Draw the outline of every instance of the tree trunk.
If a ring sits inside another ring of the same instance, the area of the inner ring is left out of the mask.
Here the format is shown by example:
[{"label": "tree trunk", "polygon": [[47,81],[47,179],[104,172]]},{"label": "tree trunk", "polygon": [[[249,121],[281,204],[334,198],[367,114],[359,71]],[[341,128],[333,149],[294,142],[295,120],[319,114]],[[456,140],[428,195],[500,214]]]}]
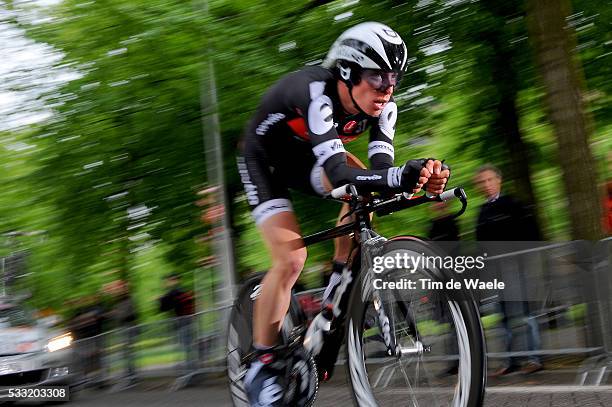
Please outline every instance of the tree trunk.
[{"label": "tree trunk", "polygon": [[582,96],[582,72],[579,60],[572,55],[575,48],[574,34],[567,25],[566,19],[570,14],[570,4],[568,0],[528,0],[528,24],[530,34],[546,95],[546,101],[549,118],[555,132],[559,149],[559,155],[566,194],[568,198],[573,239],[595,240],[602,237],[600,199],[596,183],[596,168],[589,144],[589,119],[585,112]]},{"label": "tree trunk", "polygon": [[492,72],[493,83],[496,84],[498,95],[497,106],[497,116],[492,126],[493,133],[502,139],[508,151],[511,165],[504,169],[505,178],[514,180],[517,197],[535,213],[536,201],[533,186],[530,176],[529,159],[529,154],[523,139],[519,124],[519,114],[517,106],[517,97],[519,82],[515,71],[511,62],[514,58],[513,52],[504,43],[500,32],[491,35],[488,39],[494,51],[495,56],[493,61]]},{"label": "tree trunk", "polygon": [[485,13],[490,13],[489,18],[496,22],[482,32],[482,40],[485,46],[491,50],[491,60],[486,62],[490,65],[491,84],[495,87],[496,95],[494,102],[494,118],[490,126],[491,135],[502,142],[505,149],[503,159],[495,165],[501,165],[505,180],[512,180],[517,198],[531,210],[538,220],[537,206],[530,168],[529,151],[524,141],[519,122],[520,115],[517,102],[519,89],[521,85],[518,71],[520,46],[510,44],[509,39],[511,35],[510,30],[505,23],[509,20],[523,13],[522,3],[499,0],[486,0],[479,5]]}]

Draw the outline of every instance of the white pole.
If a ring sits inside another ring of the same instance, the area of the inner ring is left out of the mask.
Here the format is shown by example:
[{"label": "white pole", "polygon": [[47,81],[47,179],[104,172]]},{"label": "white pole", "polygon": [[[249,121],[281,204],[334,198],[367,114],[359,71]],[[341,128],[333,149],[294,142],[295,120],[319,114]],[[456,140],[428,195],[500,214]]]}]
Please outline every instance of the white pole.
[{"label": "white pole", "polygon": [[[224,209],[223,214],[214,226],[217,231],[213,237],[214,252],[218,269],[221,275],[220,284],[217,291],[217,303],[222,306],[232,304],[235,283],[233,249],[227,206],[226,190],[224,179],[224,163],[219,123],[217,94],[214,65],[209,53],[205,51],[204,56],[207,60],[206,69],[202,76],[201,93],[202,124],[205,152],[208,187],[214,187],[214,191],[210,192],[215,196],[214,202],[218,202]],[[208,13],[208,2],[204,1],[203,7],[205,13]]]}]

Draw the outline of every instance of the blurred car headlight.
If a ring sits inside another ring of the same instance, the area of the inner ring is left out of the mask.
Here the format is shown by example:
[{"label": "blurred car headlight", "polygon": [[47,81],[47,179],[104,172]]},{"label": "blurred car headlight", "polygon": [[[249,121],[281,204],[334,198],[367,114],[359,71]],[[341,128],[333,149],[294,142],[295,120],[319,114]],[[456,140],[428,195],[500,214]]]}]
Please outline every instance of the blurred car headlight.
[{"label": "blurred car headlight", "polygon": [[49,352],[53,352],[59,350],[69,347],[73,343],[73,338],[71,334],[67,333],[53,338],[47,343],[46,347]]}]

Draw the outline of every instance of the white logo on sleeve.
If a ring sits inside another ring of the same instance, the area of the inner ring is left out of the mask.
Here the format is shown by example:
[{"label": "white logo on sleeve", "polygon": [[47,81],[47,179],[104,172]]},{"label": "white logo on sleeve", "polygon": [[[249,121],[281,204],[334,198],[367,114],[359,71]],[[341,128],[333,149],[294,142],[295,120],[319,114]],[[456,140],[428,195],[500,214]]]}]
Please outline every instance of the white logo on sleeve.
[{"label": "white logo on sleeve", "polygon": [[317,81],[309,83],[309,87],[310,99],[313,100],[319,97],[319,96],[323,95],[325,87],[325,82],[323,81]]},{"label": "white logo on sleeve", "polygon": [[273,126],[280,121],[286,117],[283,113],[271,113],[256,127],[256,134],[262,136],[266,134],[271,126]]},{"label": "white logo on sleeve", "polygon": [[395,132],[395,128],[397,119],[397,105],[393,102],[389,102],[385,107],[380,115],[378,124],[380,129],[382,133],[390,139],[393,140]]},{"label": "white logo on sleeve", "polygon": [[370,180],[372,181],[382,179],[382,176],[378,175],[374,174],[376,175],[364,176],[356,176],[356,180],[363,180],[367,181]]},{"label": "white logo on sleeve", "polygon": [[314,154],[317,159],[317,163],[322,166],[330,157],[336,154],[345,152],[344,146],[341,140],[337,139],[332,139],[321,143],[312,148]]},{"label": "white logo on sleeve", "polygon": [[382,141],[371,141],[368,146],[368,159],[370,159],[373,155],[381,153],[386,154],[390,156],[393,161],[394,157],[394,146],[389,143]]},{"label": "white logo on sleeve", "polygon": [[308,113],[308,127],[311,132],[317,135],[323,135],[333,128],[334,124],[333,118],[332,101],[327,95],[321,95],[312,101],[309,106]]}]

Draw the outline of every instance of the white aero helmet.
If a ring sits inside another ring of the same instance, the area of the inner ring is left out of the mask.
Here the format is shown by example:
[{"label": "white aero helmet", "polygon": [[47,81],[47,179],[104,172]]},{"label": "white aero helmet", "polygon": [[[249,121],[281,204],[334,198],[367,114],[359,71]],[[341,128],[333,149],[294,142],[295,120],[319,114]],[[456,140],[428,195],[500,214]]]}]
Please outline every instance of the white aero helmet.
[{"label": "white aero helmet", "polygon": [[[400,35],[389,27],[383,24],[375,22],[365,22],[357,25],[347,30],[339,36],[332,46],[322,66],[332,69],[336,68],[343,61],[350,65],[355,64],[364,69],[370,69],[401,73],[405,70],[407,63],[407,49]],[[349,79],[341,69],[340,74],[345,81]]]}]

